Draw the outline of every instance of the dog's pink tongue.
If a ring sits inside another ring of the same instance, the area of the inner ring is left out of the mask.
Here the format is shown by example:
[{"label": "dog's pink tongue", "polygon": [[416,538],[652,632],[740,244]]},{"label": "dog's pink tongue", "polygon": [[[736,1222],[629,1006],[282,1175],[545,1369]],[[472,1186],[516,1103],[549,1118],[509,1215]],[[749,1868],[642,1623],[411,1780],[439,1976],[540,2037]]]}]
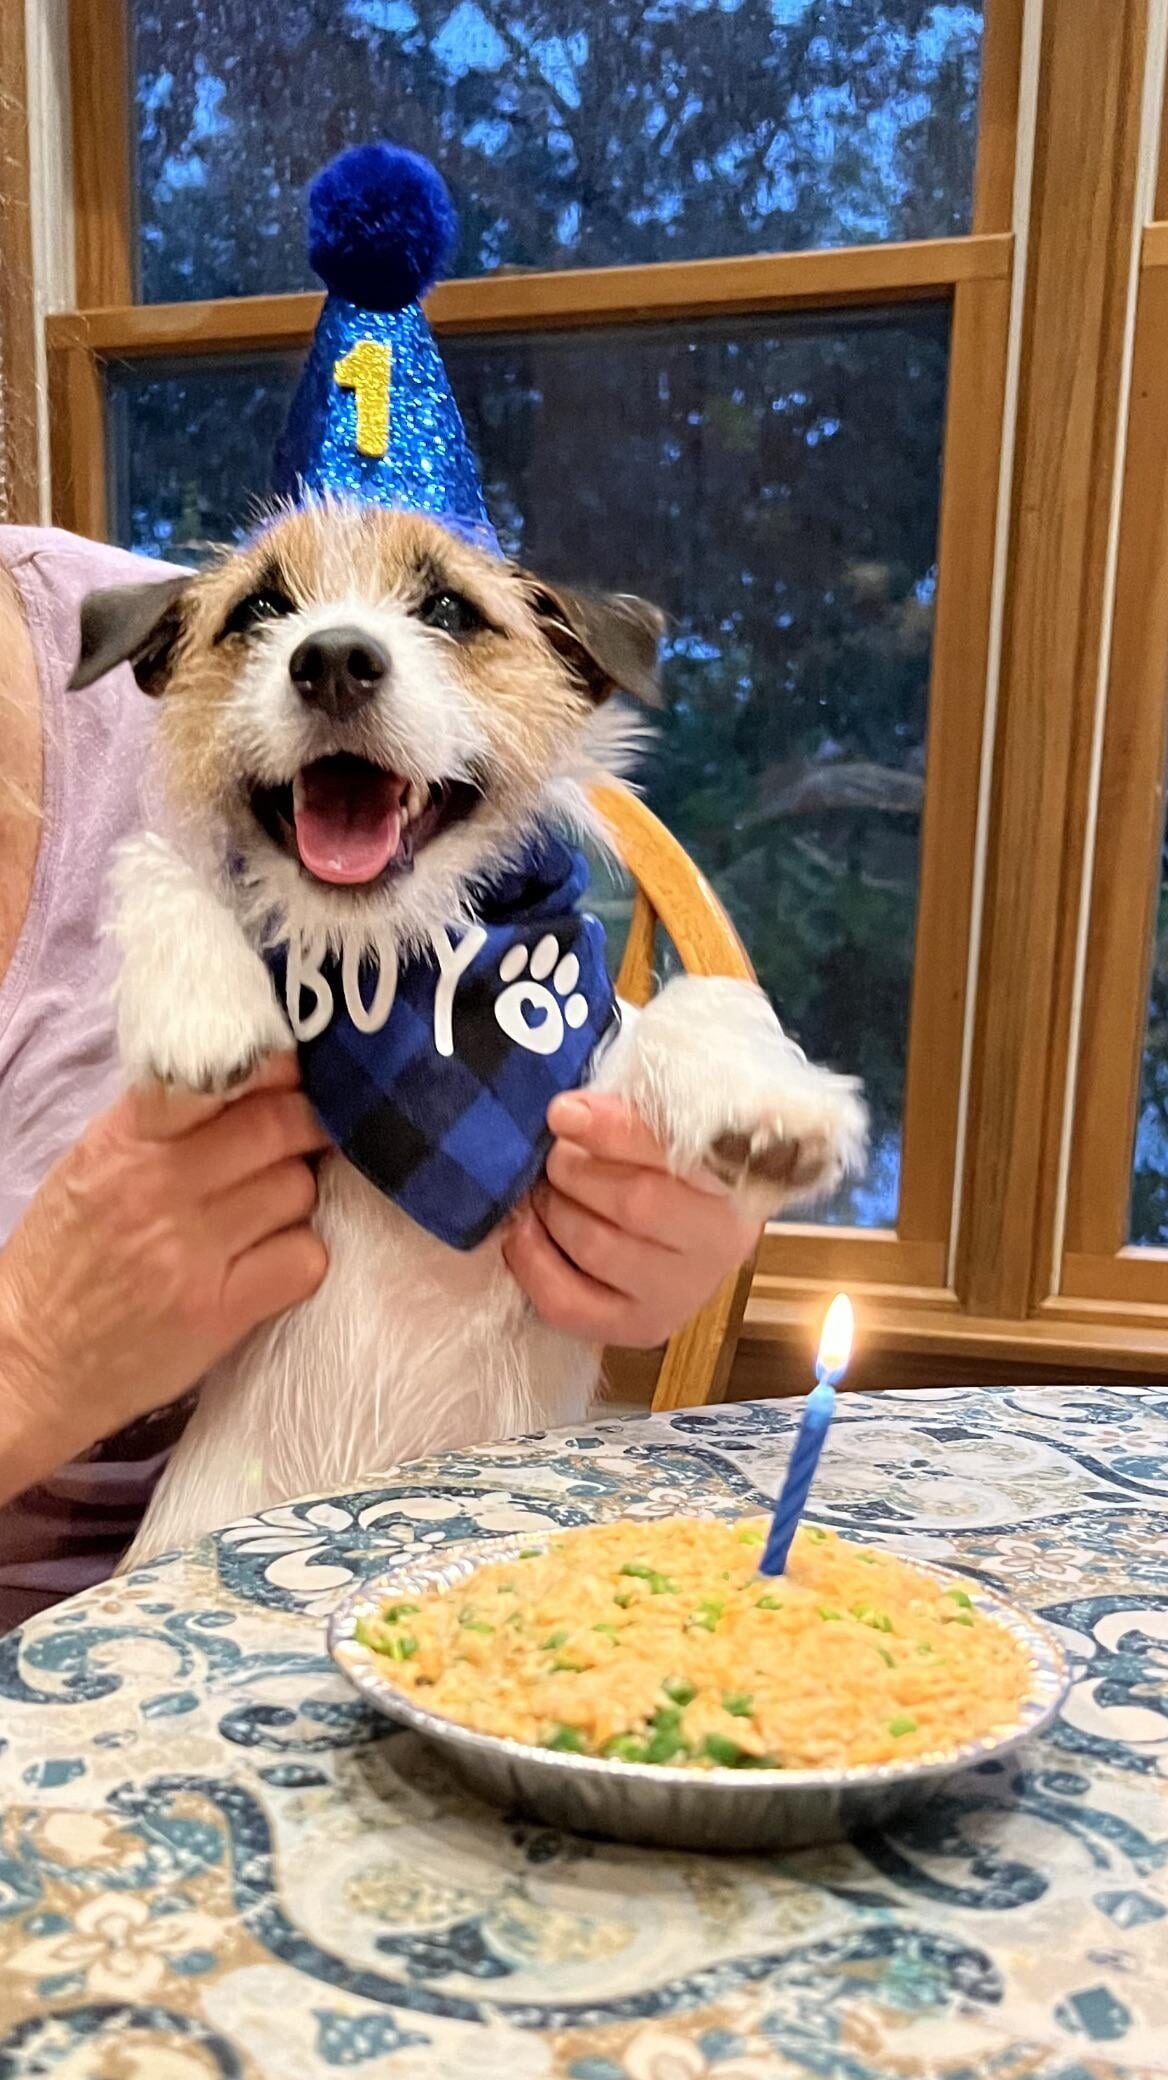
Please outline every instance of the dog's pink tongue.
[{"label": "dog's pink tongue", "polygon": [[401,804],[406,782],[359,759],[343,754],[314,762],[302,770],[294,796],[294,817],[297,847],[302,864],[319,880],[338,885],[358,885],[375,879],[392,861],[398,852],[402,827]]}]

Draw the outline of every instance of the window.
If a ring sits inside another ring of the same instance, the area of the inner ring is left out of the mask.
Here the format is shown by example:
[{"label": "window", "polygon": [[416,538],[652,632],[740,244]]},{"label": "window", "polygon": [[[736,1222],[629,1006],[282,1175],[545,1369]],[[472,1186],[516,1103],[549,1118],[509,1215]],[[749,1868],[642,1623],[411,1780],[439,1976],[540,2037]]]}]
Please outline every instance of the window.
[{"label": "window", "polygon": [[1133,1320],[1168,1303],[1168,1186],[1165,944],[1161,919],[1165,885],[1165,764],[1168,753],[1168,565],[1165,560],[1168,403],[1164,374],[1168,337],[1168,226],[1157,220],[1168,213],[1168,164],[1161,155],[1161,192],[1140,252],[1123,488],[1117,537],[1114,625],[1108,654],[1099,782],[1099,821],[1090,865],[1091,907],[1082,978],[1082,1047],[1076,1067],[1076,1105],[1069,1153],[1064,1246],[1058,1271],[1060,1305],[1072,1309],[1079,1300]]},{"label": "window", "polygon": [[1164,850],[1168,699],[1168,174],[1154,191],[1162,65],[1153,0],[1087,0],[1072,9],[1005,0],[526,0],[293,0],[262,18],[236,0],[71,0],[80,307],[49,320],[57,517],[155,554],[194,558],[247,523],[319,304],[303,260],[302,189],[319,162],[349,141],[387,132],[440,161],[461,208],[456,274],[429,299],[506,546],[551,574],[644,590],[668,608],[667,706],[647,780],[652,801],[717,884],[786,1020],[814,1052],[865,1075],[875,1118],[875,1161],[862,1187],[767,1238],[748,1319],[745,1379],[773,1385],[776,1356],[829,1285],[864,1288],[869,1379],[930,1378],[1168,1368],[1168,988],[1155,924]]},{"label": "window", "polygon": [[303,254],[302,192],[321,162],[346,145],[385,135],[436,160],[448,175],[462,214],[455,273],[471,277],[501,268],[598,267],[960,234],[970,229],[981,38],[981,7],[908,0],[572,0],[291,0],[258,16],[251,0],[131,0],[130,23],[136,135],[137,277],[143,302],[316,288]]},{"label": "window", "polygon": [[[518,14],[486,1],[294,0],[262,25],[235,0],[72,0],[83,310],[56,324],[59,514],[157,555],[195,557],[248,522],[317,306],[303,257],[303,186],[324,157],[351,140],[385,132],[439,159],[461,208],[457,277],[430,304],[507,548],[553,574],[646,592],[669,610],[665,718],[647,776],[650,798],[716,883],[787,1023],[814,1053],[864,1075],[874,1115],[874,1160],[864,1184],[767,1245],[780,1272],[824,1276],[841,1250],[878,1281],[945,1285],[954,1179],[977,794],[962,780],[979,757],[997,489],[969,430],[1000,443],[1008,315],[1017,6],[878,0],[526,0]],[[119,168],[88,147],[86,108],[120,121],[127,146]],[[923,1052],[945,1094],[910,1066]]]},{"label": "window", "polygon": [[[710,875],[751,949],[760,977],[807,1048],[863,1074],[876,1124],[870,1175],[833,1210],[840,1218],[894,1225],[914,930],[949,313],[923,304],[894,317],[819,316],[449,341],[446,355],[507,550],[537,569],[651,596],[669,612],[663,738],[644,762],[649,799]],[[184,558],[246,526],[255,493],[262,491],[297,370],[287,358],[266,369],[253,359],[230,366],[149,364],[113,374],[109,398],[115,534],[133,547]],[[853,1031],[857,990],[868,1008],[862,1031]]]},{"label": "window", "polygon": [[[647,771],[650,799],[714,879],[786,1021],[813,1053],[864,1075],[875,1120],[871,1173],[806,1228],[881,1233],[885,1275],[943,1279],[956,1151],[956,1097],[916,1112],[906,1082],[915,1030],[958,1083],[966,943],[938,900],[950,875],[957,908],[972,870],[974,797],[945,831],[927,828],[929,795],[978,754],[994,512],[960,427],[972,416],[1000,428],[1010,256],[999,125],[977,145],[984,53],[1005,77],[1017,28],[1010,0],[987,35],[979,6],[907,0],[654,0],[602,8],[577,0],[507,12],[484,0],[448,5],[292,4],[255,31],[237,0],[120,6],[121,53],[111,44],[109,10],[74,0],[74,65],[102,107],[120,92],[128,145],[119,183],[94,161],[95,214],[118,233],[94,262],[105,269],[75,353],[63,347],[55,371],[68,408],[103,421],[99,522],[119,539],[157,554],[194,556],[247,521],[315,311],[303,261],[302,188],[323,155],[384,129],[439,158],[462,209],[461,275],[430,300],[506,545],[549,573],[646,592],[670,612],[663,738]],[[942,473],[963,519],[942,559]]]},{"label": "window", "polygon": [[1152,963],[1152,973],[1135,1136],[1129,1238],[1132,1245],[1168,1247],[1168,857],[1161,875]]}]

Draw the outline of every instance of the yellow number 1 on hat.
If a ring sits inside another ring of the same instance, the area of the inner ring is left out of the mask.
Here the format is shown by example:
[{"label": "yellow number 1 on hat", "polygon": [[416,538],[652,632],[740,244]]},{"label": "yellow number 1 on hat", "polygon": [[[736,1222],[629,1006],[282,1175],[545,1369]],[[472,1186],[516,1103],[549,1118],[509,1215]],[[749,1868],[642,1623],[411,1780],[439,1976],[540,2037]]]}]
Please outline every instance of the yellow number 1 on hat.
[{"label": "yellow number 1 on hat", "polygon": [[385,457],[389,443],[391,350],[388,344],[363,338],[335,364],[333,374],[338,387],[356,393],[356,448],[361,455],[371,458]]}]

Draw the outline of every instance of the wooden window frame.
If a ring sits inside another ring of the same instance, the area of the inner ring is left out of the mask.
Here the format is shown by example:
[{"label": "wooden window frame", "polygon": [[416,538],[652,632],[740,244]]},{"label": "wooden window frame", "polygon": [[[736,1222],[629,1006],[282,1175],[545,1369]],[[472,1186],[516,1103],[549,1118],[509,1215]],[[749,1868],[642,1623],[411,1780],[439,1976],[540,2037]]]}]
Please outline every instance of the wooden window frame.
[{"label": "wooden window frame", "polygon": [[[1126,1228],[1161,845],[1168,658],[1168,423],[1163,382],[1168,326],[1168,205],[1167,115],[1156,5],[1133,0],[1111,10],[1075,0],[1044,36],[1045,129],[1031,224],[1037,254],[1029,285],[1031,354],[1021,406],[1013,549],[990,859],[996,877],[987,906],[972,1115],[976,1120],[959,1282],[970,1314],[1021,1323],[1031,1355],[1073,1348],[1081,1367],[1168,1377],[1168,1252],[1128,1249]],[[1160,131],[1159,180],[1145,202],[1144,156]]]},{"label": "wooden window frame", "polygon": [[14,378],[14,371],[32,369],[36,364],[27,107],[26,30],[24,0],[7,0],[0,8],[0,308],[0,380],[16,398],[3,412],[3,504],[0,515],[13,524],[32,524],[38,519],[40,498],[36,421],[32,397]]},{"label": "wooden window frame", "polygon": [[[1106,496],[1125,431],[1114,405],[1124,353],[1125,285],[1118,260],[1132,203],[1150,0],[1047,0],[1039,33],[1038,148],[1024,223],[1014,224],[1025,0],[987,0],[973,219],[969,236],[916,243],[455,281],[435,289],[426,307],[439,335],[535,331],[946,301],[951,324],[925,797],[903,1124],[901,1202],[895,1231],[786,1226],[766,1237],[748,1317],[742,1376],[776,1386],[774,1360],[826,1286],[845,1282],[868,1303],[867,1378],[904,1378],[909,1359],[930,1378],[1082,1372],[1168,1371],[1168,1309],[1105,1313],[1077,1283],[1077,1175],[1072,1160],[1061,1293],[1055,1276],[1067,1081],[1073,1052],[1083,810],[1092,781],[1091,720],[1106,611]],[[303,348],[321,304],[312,294],[143,307],[132,302],[133,206],[129,162],[98,142],[130,131],[127,0],[72,0],[78,308],[48,320],[55,518],[83,533],[105,532],[104,378],[110,362]],[[1126,538],[1152,509],[1153,450],[1164,456],[1168,433],[1144,427],[1141,377],[1168,336],[1168,222],[1148,231],[1128,461]],[[1098,863],[1080,1058],[1088,1064],[1107,876]],[[1113,655],[1135,642],[1139,563],[1123,550]],[[1012,356],[1021,369],[1009,471],[1002,473]],[[979,786],[990,683],[997,695],[987,790]],[[1015,283],[1016,230],[1028,238],[1026,280]],[[1162,470],[1155,540],[1168,529]],[[1145,634],[1142,684],[1155,666]],[[1114,702],[1107,741],[1123,727]]]},{"label": "wooden window frame", "polygon": [[[984,434],[1003,421],[1012,256],[1011,215],[1022,0],[991,0],[983,69],[982,114],[971,234],[963,238],[692,262],[480,278],[443,283],[427,300],[428,315],[438,335],[644,324],[813,309],[888,308],[929,298],[951,308],[949,407],[943,453],[937,603],[929,710],[929,777],[920,841],[920,882],[903,1128],[902,1194],[896,1231],[788,1227],[766,1239],[763,1270],[798,1279],[868,1278],[876,1283],[944,1290],[947,1279],[967,965],[977,805],[966,776],[979,762],[988,654],[998,487],[998,443]],[[137,306],[130,299],[133,222],[129,167],[97,142],[128,123],[128,38],[125,0],[72,0],[79,296],[85,308],[49,320],[48,341],[58,464],[54,479],[55,517],[80,532],[102,534],[107,520],[102,424],[105,369],[111,361],[304,348],[321,305],[315,294]]]},{"label": "wooden window frame", "polygon": [[1104,838],[1096,848],[1084,969],[1077,1093],[1057,1291],[1049,1305],[1065,1315],[1086,1304],[1102,1319],[1130,1319],[1134,1313],[1168,1328],[1168,1249],[1130,1245],[1128,1238],[1133,1156],[1147,1023],[1165,820],[1165,766],[1168,755],[1168,331],[1168,105],[1166,100],[1153,219],[1142,235],[1114,597],[1098,787]]},{"label": "wooden window frame", "polygon": [[[767,1238],[762,1267],[805,1279],[872,1276],[878,1284],[944,1286],[954,1172],[968,938],[953,921],[969,917],[977,800],[963,779],[980,759],[998,485],[998,444],[981,436],[1002,419],[1010,297],[1011,235],[1002,231],[913,244],[454,281],[438,286],[427,300],[427,314],[438,336],[577,329],[816,309],[888,308],[930,299],[951,305],[950,399],[942,465],[939,561],[945,558],[934,627],[929,720],[930,773],[920,840],[921,901],[918,909],[906,1093],[912,1093],[912,1059],[930,1063],[932,1084],[948,1093],[943,1102],[925,1091],[905,1106],[902,1200],[896,1231],[790,1227]],[[322,305],[316,293],[223,301],[99,308],[49,318],[47,340],[55,427],[54,509],[57,522],[82,534],[104,535],[107,517],[104,410],[106,368],[113,362],[304,350]]]}]

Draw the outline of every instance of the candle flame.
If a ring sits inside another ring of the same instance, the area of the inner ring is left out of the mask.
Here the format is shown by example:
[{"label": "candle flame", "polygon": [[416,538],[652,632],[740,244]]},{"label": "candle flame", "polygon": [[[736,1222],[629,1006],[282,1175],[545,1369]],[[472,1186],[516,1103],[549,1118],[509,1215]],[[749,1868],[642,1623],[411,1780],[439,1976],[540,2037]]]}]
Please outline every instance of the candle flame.
[{"label": "candle flame", "polygon": [[834,1298],[828,1310],[823,1324],[817,1358],[817,1370],[821,1375],[837,1379],[841,1377],[847,1366],[851,1355],[854,1329],[854,1318],[852,1305],[847,1295],[842,1293]]}]

